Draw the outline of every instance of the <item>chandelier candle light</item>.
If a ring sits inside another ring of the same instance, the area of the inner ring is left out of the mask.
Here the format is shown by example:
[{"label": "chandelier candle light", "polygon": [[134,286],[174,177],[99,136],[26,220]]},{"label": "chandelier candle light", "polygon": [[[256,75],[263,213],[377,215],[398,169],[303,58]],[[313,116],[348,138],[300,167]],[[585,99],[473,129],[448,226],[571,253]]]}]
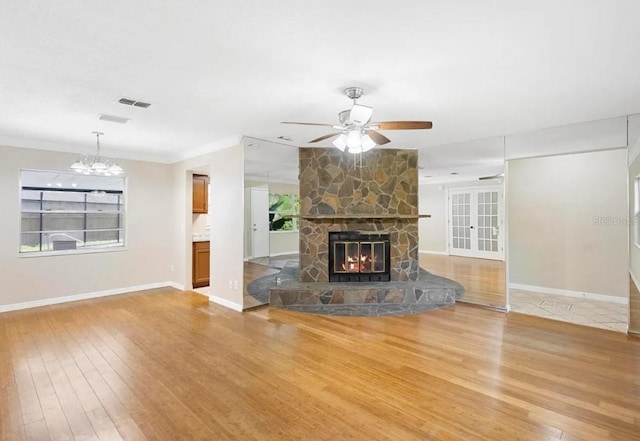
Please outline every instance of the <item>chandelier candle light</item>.
[{"label": "chandelier candle light", "polygon": [[112,160],[102,157],[100,153],[100,144],[99,137],[105,133],[99,132],[91,132],[96,135],[97,151],[96,155],[92,157],[84,156],[79,157],[69,168],[75,171],[87,175],[116,176],[124,174],[123,168]]}]

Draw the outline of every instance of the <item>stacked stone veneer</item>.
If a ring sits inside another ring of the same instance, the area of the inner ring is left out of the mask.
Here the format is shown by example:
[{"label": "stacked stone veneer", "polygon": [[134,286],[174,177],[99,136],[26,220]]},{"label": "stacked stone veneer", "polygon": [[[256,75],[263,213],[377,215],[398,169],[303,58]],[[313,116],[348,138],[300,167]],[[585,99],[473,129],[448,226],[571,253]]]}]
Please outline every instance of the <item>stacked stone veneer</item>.
[{"label": "stacked stone veneer", "polygon": [[358,158],[333,148],[300,148],[300,282],[328,282],[328,231],[368,231],[389,232],[391,242],[391,281],[417,281],[419,271],[418,254],[418,199],[417,150],[374,149],[364,154],[361,166]]}]

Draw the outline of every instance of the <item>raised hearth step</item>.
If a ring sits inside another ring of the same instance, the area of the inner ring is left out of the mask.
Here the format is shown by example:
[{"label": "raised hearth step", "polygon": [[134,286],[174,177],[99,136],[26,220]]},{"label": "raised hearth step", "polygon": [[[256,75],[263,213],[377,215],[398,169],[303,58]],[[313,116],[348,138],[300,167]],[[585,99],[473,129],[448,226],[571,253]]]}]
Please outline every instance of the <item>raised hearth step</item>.
[{"label": "raised hearth step", "polygon": [[401,283],[386,282],[384,287],[378,286],[371,286],[361,283],[348,285],[331,283],[297,283],[284,286],[272,287],[270,291],[270,299],[269,304],[273,306],[284,307],[296,305],[324,305],[333,306],[377,304],[424,304],[449,305],[454,303],[456,294],[454,288],[438,287],[419,287],[411,283]]}]

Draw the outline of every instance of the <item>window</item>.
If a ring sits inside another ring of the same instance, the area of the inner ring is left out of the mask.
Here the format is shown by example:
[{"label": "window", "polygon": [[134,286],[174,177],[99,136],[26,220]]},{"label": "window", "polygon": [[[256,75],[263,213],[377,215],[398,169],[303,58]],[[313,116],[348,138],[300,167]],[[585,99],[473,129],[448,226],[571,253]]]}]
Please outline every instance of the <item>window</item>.
[{"label": "window", "polygon": [[71,252],[68,250],[80,250],[84,252],[124,247],[125,228],[124,177],[89,176],[73,173],[27,170],[21,170],[21,214],[20,247],[19,251],[21,255],[35,255],[46,253]]},{"label": "window", "polygon": [[269,231],[298,231],[298,219],[300,204],[299,196],[296,194],[269,194]]}]

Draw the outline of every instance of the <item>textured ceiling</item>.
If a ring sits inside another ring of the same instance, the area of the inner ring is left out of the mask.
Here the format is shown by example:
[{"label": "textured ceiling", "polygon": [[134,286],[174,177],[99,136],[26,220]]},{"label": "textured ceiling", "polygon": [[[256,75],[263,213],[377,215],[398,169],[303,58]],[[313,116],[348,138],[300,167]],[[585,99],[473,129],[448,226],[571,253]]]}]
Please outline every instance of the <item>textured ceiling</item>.
[{"label": "textured ceiling", "polygon": [[[79,152],[93,149],[93,130],[106,132],[102,142],[105,152],[125,157],[170,162],[247,137],[276,141],[281,134],[293,138],[291,145],[299,145],[326,132],[321,128],[280,125],[283,120],[337,123],[337,113],[351,104],[341,91],[352,84],[364,87],[366,95],[359,101],[374,108],[374,120],[432,120],[435,127],[429,131],[387,131],[391,147],[418,148],[423,156],[446,162],[458,157],[451,148],[437,150],[437,146],[489,138],[489,150],[464,151],[464,161],[490,160],[495,136],[640,112],[640,57],[636,54],[640,35],[640,2],[634,0],[476,1],[346,1],[329,0],[320,2],[236,0],[200,1],[169,1],[5,0],[0,17],[0,144]],[[116,102],[121,95],[153,103],[147,110],[123,105]],[[100,113],[130,118],[125,126],[96,120]]]}]

